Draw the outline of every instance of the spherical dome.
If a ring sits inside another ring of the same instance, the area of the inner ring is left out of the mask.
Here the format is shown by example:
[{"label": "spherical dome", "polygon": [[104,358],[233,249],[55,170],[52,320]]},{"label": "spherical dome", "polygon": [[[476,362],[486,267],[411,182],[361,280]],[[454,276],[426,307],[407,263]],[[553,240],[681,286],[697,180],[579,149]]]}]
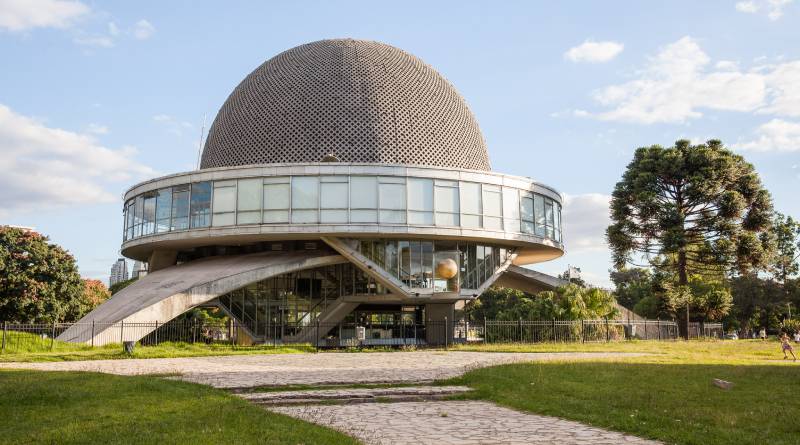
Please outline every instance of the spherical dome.
[{"label": "spherical dome", "polygon": [[201,159],[201,168],[279,163],[297,163],[330,161],[410,164],[481,170],[491,170],[488,153],[476,120],[464,100],[450,83],[432,68],[416,57],[394,47],[378,42],[346,39],[313,42],[290,49],[265,62],[243,80],[223,105],[210,129]]}]

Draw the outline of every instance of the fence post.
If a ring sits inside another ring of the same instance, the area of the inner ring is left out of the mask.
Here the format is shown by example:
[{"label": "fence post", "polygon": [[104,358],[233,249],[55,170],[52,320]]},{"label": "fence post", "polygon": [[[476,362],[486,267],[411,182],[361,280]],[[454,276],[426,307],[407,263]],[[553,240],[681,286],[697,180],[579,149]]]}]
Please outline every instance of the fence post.
[{"label": "fence post", "polygon": [[314,344],[315,346],[315,352],[318,352],[319,336],[319,319],[317,319],[316,322],[316,328]]},{"label": "fence post", "polygon": [[56,325],[55,320],[52,324],[51,333],[51,341],[50,350],[52,351],[54,347],[54,342]]},{"label": "fence post", "polygon": [[0,352],[4,353],[6,348],[6,344],[7,326],[7,321],[4,321],[3,326],[2,344],[2,348]]},{"label": "fence post", "polygon": [[585,330],[584,320],[582,318],[581,321],[581,343],[585,343],[585,334],[584,330]]},{"label": "fence post", "polygon": [[662,339],[661,326],[660,322],[660,318],[658,319],[657,320],[658,336],[658,340],[661,341]]},{"label": "fence post", "polygon": [[158,345],[158,330],[159,326],[158,325],[158,321],[155,322],[154,338],[155,336],[154,343],[156,345]]},{"label": "fence post", "polygon": [[483,335],[484,339],[484,343],[489,343],[488,338],[488,332],[487,319],[485,315],[484,318],[484,326],[483,324],[484,329],[484,333]]},{"label": "fence post", "polygon": [[195,319],[193,320],[192,329],[192,343],[193,345],[196,341],[197,323],[197,319]]},{"label": "fence post", "polygon": [[444,332],[445,350],[449,349],[448,348],[448,330],[447,317],[444,317]]},{"label": "fence post", "polygon": [[120,329],[120,337],[121,343],[124,343],[124,320],[125,319],[121,320]]},{"label": "fence post", "polygon": [[552,334],[553,342],[556,342],[556,322],[554,317],[552,320]]},{"label": "fence post", "polygon": [[95,329],[95,321],[93,318],[92,322],[91,335],[90,343],[91,341],[91,346],[93,349],[94,345]]},{"label": "fence post", "polygon": [[610,335],[608,322],[608,318],[606,316],[605,320],[606,334],[606,338],[607,342],[610,342]]}]

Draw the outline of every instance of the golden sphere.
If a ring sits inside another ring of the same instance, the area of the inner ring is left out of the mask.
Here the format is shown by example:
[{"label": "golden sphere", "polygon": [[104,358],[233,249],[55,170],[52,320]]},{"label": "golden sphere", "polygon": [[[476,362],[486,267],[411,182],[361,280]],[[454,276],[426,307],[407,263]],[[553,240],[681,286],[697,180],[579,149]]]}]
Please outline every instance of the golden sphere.
[{"label": "golden sphere", "polygon": [[458,272],[458,265],[453,259],[447,258],[438,262],[436,266],[436,270],[437,276],[446,279],[450,279],[456,276]]}]

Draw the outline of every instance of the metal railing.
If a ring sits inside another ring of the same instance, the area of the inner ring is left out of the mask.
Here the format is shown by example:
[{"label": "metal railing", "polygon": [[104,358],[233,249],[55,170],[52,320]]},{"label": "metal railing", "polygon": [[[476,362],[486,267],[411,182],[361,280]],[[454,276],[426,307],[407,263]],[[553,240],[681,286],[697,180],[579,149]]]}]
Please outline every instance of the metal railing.
[{"label": "metal railing", "polygon": [[[622,341],[627,340],[675,340],[679,338],[678,324],[672,321],[650,320],[524,320],[438,321],[372,324],[338,323],[313,323],[304,325],[272,323],[256,338],[251,329],[234,319],[222,321],[197,321],[175,320],[169,322],[69,323],[35,324],[3,323],[1,353],[14,353],[58,351],[72,351],[102,346],[113,347],[127,341],[136,341],[142,346],[152,346],[170,342],[246,347],[256,345],[286,345],[299,344],[298,339],[306,339],[303,344],[334,348],[350,347],[447,346],[455,344],[484,343],[515,343],[526,344],[550,342],[577,343]],[[724,332],[720,323],[691,323],[690,338],[722,338]],[[58,336],[66,332],[82,332],[73,338],[74,342],[57,340]],[[363,328],[363,337],[359,338],[359,328]]]}]

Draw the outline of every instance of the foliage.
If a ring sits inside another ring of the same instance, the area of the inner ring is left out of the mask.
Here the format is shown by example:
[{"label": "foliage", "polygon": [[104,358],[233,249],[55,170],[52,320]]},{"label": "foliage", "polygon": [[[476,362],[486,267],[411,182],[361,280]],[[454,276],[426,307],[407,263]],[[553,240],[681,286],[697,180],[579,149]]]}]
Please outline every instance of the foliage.
[{"label": "foliage", "polygon": [[781,331],[785,332],[792,337],[796,332],[800,331],[800,319],[785,319],[781,324]]},{"label": "foliage", "polygon": [[608,318],[612,318],[617,315],[616,302],[611,294],[603,290],[594,288],[584,288],[574,284],[569,284],[552,291],[545,291],[533,296],[511,288],[491,288],[482,294],[478,300],[471,302],[468,310],[473,318],[484,318],[504,320],[518,320],[561,319],[568,320]]},{"label": "foliage", "polygon": [[113,295],[132,284],[133,283],[138,280],[138,277],[134,277],[127,280],[121,281],[114,284],[109,287],[109,292],[110,290],[111,295]]},{"label": "foliage", "polygon": [[111,295],[109,290],[102,281],[94,279],[82,279],[84,289],[78,305],[74,306],[73,311],[66,317],[71,320],[77,320],[81,318],[96,307],[107,300]]},{"label": "foliage", "polygon": [[11,444],[118,444],[125,443],[148,444],[209,444],[232,443],[285,444],[356,444],[356,440],[338,432],[265,410],[235,395],[206,386],[151,376],[120,376],[96,373],[70,372],[41,372],[29,371],[0,371],[0,393],[14,396],[0,398],[0,410],[4,415],[4,422],[0,422],[0,442]]},{"label": "foliage", "polygon": [[764,189],[754,168],[741,157],[724,148],[720,140],[709,140],[706,144],[692,145],[687,140],[678,140],[674,147],[666,148],[657,145],[639,148],[613,193],[611,205],[612,224],[606,231],[607,240],[612,250],[616,268],[620,269],[635,256],[644,255],[654,267],[671,269],[675,273],[678,286],[688,285],[689,274],[701,275],[722,270],[743,273],[767,266],[773,247],[771,232],[772,203],[769,193]]},{"label": "foliage", "polygon": [[0,277],[0,320],[15,322],[53,322],[74,321],[82,312],[85,294],[85,286],[81,281],[74,258],[65,250],[54,244],[50,244],[48,238],[32,231],[0,225],[0,270],[4,270]]},{"label": "foliage", "polygon": [[800,258],[800,223],[794,220],[791,216],[786,216],[776,213],[773,224],[773,231],[775,235],[776,247],[770,270],[777,280],[784,284],[789,277],[797,274],[800,270],[798,263],[798,258]]},{"label": "foliage", "polygon": [[610,272],[610,277],[615,286],[614,294],[619,304],[630,309],[634,309],[641,300],[653,296],[652,274],[648,269],[642,268],[624,268],[622,269]]},{"label": "foliage", "polygon": [[746,332],[756,331],[763,327],[771,331],[779,330],[781,320],[789,316],[790,310],[793,314],[799,309],[800,299],[800,279],[788,279],[786,283],[781,284],[775,281],[761,278],[753,274],[733,278],[730,285],[732,296],[733,308],[725,324],[730,324],[734,321]]}]

